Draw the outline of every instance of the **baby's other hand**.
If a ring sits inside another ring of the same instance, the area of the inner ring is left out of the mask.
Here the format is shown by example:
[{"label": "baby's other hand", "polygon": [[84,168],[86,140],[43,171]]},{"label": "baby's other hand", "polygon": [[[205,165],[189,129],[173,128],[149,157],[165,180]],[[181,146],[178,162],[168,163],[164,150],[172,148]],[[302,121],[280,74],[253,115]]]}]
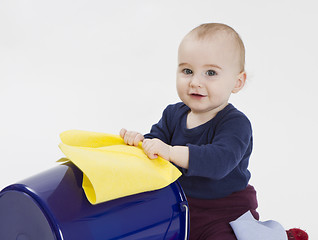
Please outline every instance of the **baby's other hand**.
[{"label": "baby's other hand", "polygon": [[137,132],[131,131],[127,131],[126,129],[122,128],[120,131],[120,135],[124,140],[125,143],[132,146],[138,146],[139,142],[144,140],[144,136],[141,134]]},{"label": "baby's other hand", "polygon": [[170,146],[159,139],[153,138],[155,139],[145,139],[143,142],[142,146],[145,153],[150,159],[154,159],[160,156],[165,159],[169,161],[170,161],[170,150],[171,146]]}]

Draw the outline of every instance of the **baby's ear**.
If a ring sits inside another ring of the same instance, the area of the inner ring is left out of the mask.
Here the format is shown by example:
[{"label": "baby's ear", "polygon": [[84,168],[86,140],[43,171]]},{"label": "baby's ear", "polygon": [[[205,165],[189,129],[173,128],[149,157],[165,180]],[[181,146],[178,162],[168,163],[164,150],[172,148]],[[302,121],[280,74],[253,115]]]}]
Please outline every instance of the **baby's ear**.
[{"label": "baby's ear", "polygon": [[244,86],[246,81],[246,72],[244,71],[242,72],[237,76],[236,83],[232,91],[232,93],[236,93],[240,91]]}]

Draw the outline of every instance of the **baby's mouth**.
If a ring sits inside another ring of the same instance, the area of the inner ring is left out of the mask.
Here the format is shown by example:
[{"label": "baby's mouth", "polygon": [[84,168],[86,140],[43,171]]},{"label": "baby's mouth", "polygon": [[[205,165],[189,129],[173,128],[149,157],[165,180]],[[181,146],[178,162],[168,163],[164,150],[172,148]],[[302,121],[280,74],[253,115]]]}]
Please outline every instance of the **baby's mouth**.
[{"label": "baby's mouth", "polygon": [[190,93],[191,96],[200,98],[201,97],[205,97],[207,96],[202,94],[196,93]]}]

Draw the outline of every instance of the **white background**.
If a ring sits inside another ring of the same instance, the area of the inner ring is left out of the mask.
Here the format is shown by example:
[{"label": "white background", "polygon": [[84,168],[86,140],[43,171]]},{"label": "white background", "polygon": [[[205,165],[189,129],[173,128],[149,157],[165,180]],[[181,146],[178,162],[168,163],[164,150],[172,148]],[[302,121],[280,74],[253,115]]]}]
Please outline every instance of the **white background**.
[{"label": "white background", "polygon": [[37,0],[0,0],[0,161],[1,167],[0,188],[57,165],[56,160],[63,156],[58,147],[60,133],[65,130],[77,129],[111,133],[117,134],[122,127],[146,133],[154,122],[158,121],[166,105],[179,101],[175,89],[175,76],[178,44],[186,33],[201,23],[210,22],[220,22],[228,24],[238,31],[246,46],[246,66],[248,81],[243,91],[232,97],[231,102],[251,119],[254,131],[254,151],[250,161],[251,183],[258,190],[259,210],[262,221],[272,219],[281,223],[286,229],[297,227],[307,230],[311,239],[318,239],[317,222],[318,185],[317,176],[317,138],[318,130],[317,97],[318,41],[317,26],[318,18],[315,1],[273,0],[269,1],[241,0],[216,1],[208,0],[193,1],[149,0],[132,1],[78,0],[57,0],[53,1]]}]

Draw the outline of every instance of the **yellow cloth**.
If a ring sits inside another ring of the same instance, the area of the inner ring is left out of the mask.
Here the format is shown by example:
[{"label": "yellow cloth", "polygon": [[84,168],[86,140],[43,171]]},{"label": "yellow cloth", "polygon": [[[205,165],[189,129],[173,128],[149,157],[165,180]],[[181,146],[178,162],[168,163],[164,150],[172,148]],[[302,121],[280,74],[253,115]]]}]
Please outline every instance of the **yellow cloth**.
[{"label": "yellow cloth", "polygon": [[179,178],[181,174],[179,170],[168,161],[158,157],[157,159],[151,160],[146,156],[141,147],[141,144],[137,147],[126,145],[121,137],[117,135],[76,130],[69,130],[60,134],[61,141],[63,141],[58,145],[67,158],[66,161],[71,160],[83,173],[83,181],[82,186],[88,199],[92,204],[96,204],[125,196],[158,189],[165,187]]}]

